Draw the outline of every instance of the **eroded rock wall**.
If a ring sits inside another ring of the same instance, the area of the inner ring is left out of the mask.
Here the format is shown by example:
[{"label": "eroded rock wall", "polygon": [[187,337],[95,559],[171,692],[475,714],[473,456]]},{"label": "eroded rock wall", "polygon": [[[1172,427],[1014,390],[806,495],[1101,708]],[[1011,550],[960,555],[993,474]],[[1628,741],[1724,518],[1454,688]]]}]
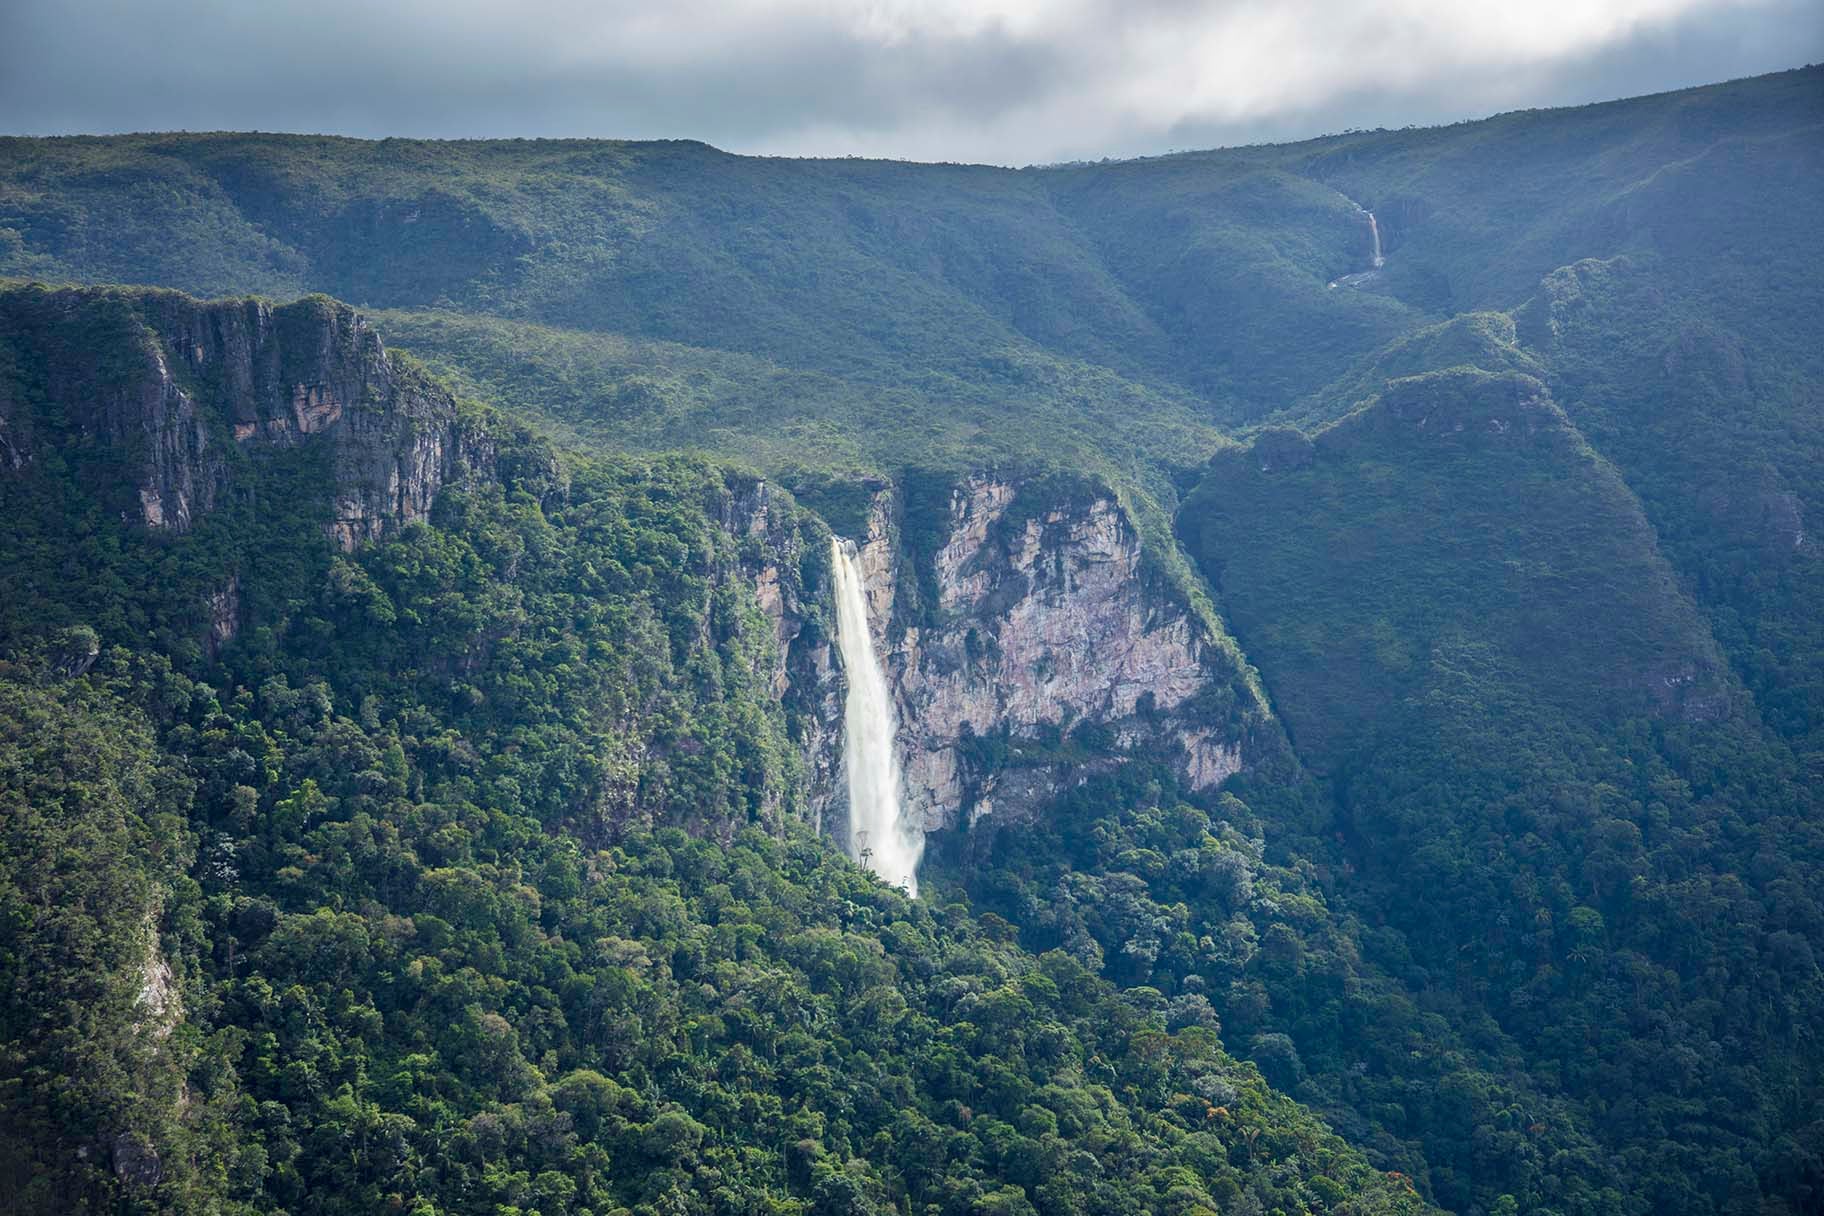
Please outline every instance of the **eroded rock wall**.
[{"label": "eroded rock wall", "polygon": [[[1245,766],[1245,720],[1265,707],[1237,704],[1233,665],[1186,602],[1143,558],[1140,535],[1113,494],[1095,483],[976,475],[955,484],[933,554],[908,554],[891,490],[878,495],[860,546],[876,634],[896,694],[908,810],[931,832],[992,816],[1001,823],[1030,822],[1048,801],[1092,771],[1108,769],[1137,751],[1167,757],[1193,789],[1211,789]],[[922,580],[910,563],[928,560]]]},{"label": "eroded rock wall", "polygon": [[[362,316],[345,306],[317,297],[278,307],[256,300],[201,302],[173,293],[27,289],[7,294],[3,304],[8,326],[44,371],[42,397],[64,427],[119,453],[133,474],[139,520],[156,532],[185,533],[214,507],[250,460],[275,449],[320,445],[325,451],[334,512],[325,527],[345,550],[428,514],[440,488],[464,474],[492,472],[495,450],[486,428],[463,423],[449,393],[392,355]],[[14,416],[0,431],[3,464],[19,469],[31,460],[29,428]],[[9,405],[0,418],[21,412]]]},{"label": "eroded rock wall", "polygon": [[[858,546],[875,640],[895,695],[907,808],[928,833],[992,819],[998,824],[1030,823],[1052,799],[1090,773],[1108,770],[1141,752],[1168,761],[1192,789],[1213,789],[1248,763],[1250,730],[1268,713],[1238,679],[1233,661],[1182,596],[1143,556],[1140,534],[1112,492],[1087,479],[1027,479],[978,475],[956,481],[938,519],[908,520],[894,487],[875,494]],[[713,512],[738,543],[740,575],[751,582],[775,644],[774,691],[787,705],[794,740],[804,758],[803,799],[811,821],[834,839],[846,840],[847,808],[842,766],[844,673],[832,635],[828,563],[814,560],[828,542],[788,497],[759,479],[734,479]]]}]

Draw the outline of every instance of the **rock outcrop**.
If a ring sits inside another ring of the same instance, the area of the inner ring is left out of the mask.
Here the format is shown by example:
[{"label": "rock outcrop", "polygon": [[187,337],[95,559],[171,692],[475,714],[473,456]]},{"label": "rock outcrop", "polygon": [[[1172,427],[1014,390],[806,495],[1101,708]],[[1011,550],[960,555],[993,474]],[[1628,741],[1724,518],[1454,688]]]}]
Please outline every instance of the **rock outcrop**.
[{"label": "rock outcrop", "polygon": [[[876,639],[897,701],[908,807],[927,831],[982,820],[1021,823],[1082,776],[1144,752],[1172,762],[1190,788],[1211,789],[1242,767],[1249,714],[1265,714],[1187,599],[1143,560],[1138,532],[1112,492],[1086,478],[1019,478],[973,475],[921,505],[910,522],[894,487],[874,491],[860,548]],[[34,434],[76,435],[115,475],[121,513],[154,534],[182,535],[256,481],[262,461],[295,455],[323,469],[321,524],[345,551],[427,515],[442,488],[467,478],[528,482],[515,453],[407,360],[395,358],[354,310],[319,297],[280,307],[253,300],[205,303],[167,292],[22,288],[0,294],[7,339],[42,375],[24,394],[0,381],[0,476],[32,464]],[[844,672],[833,638],[827,527],[766,480],[730,472],[706,508],[733,544],[718,547],[716,576],[748,583],[770,639],[752,652],[781,702],[800,767],[770,811],[790,809],[840,840],[847,837],[842,753]],[[198,602],[206,654],[229,644],[240,628],[242,588],[232,577]]]},{"label": "rock outcrop", "polygon": [[18,423],[12,415],[12,404],[7,398],[4,385],[0,385],[0,472],[17,471],[25,467],[29,458],[29,444],[18,432]]},{"label": "rock outcrop", "polygon": [[[899,716],[899,746],[908,809],[927,833],[993,820],[997,824],[1030,823],[1052,799],[1091,772],[1106,771],[1141,753],[1168,762],[1190,789],[1211,790],[1247,764],[1252,726],[1268,714],[1185,598],[1143,558],[1138,530],[1111,492],[1091,481],[974,476],[954,485],[940,519],[906,520],[894,487],[876,492],[858,545],[877,652],[883,655]],[[847,798],[842,768],[844,672],[830,630],[832,603],[826,536],[790,498],[762,480],[733,478],[711,513],[737,542],[739,574],[752,585],[774,642],[773,688],[786,705],[789,729],[804,761],[800,793],[807,818],[832,839],[847,840]]]},{"label": "rock outcrop", "polygon": [[[319,297],[279,307],[255,300],[200,302],[172,292],[23,289],[0,295],[6,327],[44,372],[39,394],[60,428],[119,455],[133,479],[136,514],[147,528],[164,533],[185,533],[220,502],[253,459],[275,450],[309,448],[325,458],[334,511],[324,526],[345,550],[427,514],[440,488],[465,474],[491,472],[496,452],[486,428],[463,422],[448,391],[388,353],[371,326],[353,309]],[[0,465],[18,470],[31,461],[30,428],[7,402],[0,410]]]},{"label": "rock outcrop", "polygon": [[[931,832],[992,816],[1000,823],[1030,822],[1049,800],[1090,773],[1120,764],[1123,756],[1144,752],[1170,761],[1191,789],[1212,789],[1244,766],[1245,718],[1265,706],[1243,703],[1228,655],[1214,644],[1204,623],[1143,557],[1138,531],[1110,491],[1087,481],[1021,480],[977,475],[956,484],[934,554],[908,555],[900,543],[890,493],[878,497],[861,550],[876,626],[897,697],[908,810]],[[904,612],[908,562],[927,560],[923,611]]]}]

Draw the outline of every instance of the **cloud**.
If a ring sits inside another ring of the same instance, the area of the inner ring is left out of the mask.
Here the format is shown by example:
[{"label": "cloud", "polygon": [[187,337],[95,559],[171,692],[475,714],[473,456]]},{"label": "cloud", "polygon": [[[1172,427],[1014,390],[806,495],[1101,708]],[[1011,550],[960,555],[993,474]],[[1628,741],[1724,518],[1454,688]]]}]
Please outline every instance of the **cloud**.
[{"label": "cloud", "polygon": [[1465,4],[1458,0],[853,0],[516,0],[264,0],[5,0],[0,23],[0,122],[27,133],[161,129],[267,129],[366,135],[693,137],[738,151],[1022,163],[1314,134],[1343,127],[1447,121],[1493,110],[1591,100],[1796,66],[1824,50],[1824,23],[1811,0],[1537,0],[1524,5]]}]

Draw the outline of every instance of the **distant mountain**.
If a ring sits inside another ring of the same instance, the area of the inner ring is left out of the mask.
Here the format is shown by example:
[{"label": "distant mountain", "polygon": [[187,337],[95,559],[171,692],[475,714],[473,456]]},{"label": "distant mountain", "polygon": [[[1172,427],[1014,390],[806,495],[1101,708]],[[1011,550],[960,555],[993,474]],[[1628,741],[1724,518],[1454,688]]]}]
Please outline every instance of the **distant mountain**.
[{"label": "distant mountain", "polygon": [[[896,386],[942,402],[949,378],[992,384],[997,359],[1093,365],[1161,391],[1192,393],[1218,422],[1245,420],[1318,389],[1378,346],[1432,319],[1524,302],[1544,274],[1582,258],[1677,245],[1693,230],[1692,196],[1768,200],[1768,191],[1792,191],[1824,117],[1819,68],[1654,97],[1417,131],[1357,133],[1292,145],[1197,153],[1096,166],[1017,170],[862,161],[808,161],[739,157],[689,142],[507,141],[441,143],[223,134],[0,140],[0,272],[50,280],[155,283],[202,294],[322,291],[368,308],[436,308],[751,355],[788,368]],[[1369,219],[1375,213],[1388,262],[1382,273],[1350,287],[1328,283],[1372,268]]]}]

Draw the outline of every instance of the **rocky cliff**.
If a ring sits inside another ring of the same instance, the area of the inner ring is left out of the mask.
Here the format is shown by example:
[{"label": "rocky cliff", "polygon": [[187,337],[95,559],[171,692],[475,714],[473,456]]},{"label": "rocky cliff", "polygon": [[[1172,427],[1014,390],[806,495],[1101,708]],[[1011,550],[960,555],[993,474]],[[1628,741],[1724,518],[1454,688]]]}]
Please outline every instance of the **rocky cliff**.
[{"label": "rocky cliff", "polygon": [[804,762],[800,787],[801,813],[820,830],[842,796],[842,677],[840,657],[825,623],[830,619],[830,575],[826,558],[828,529],[770,483],[757,477],[729,474],[724,490],[710,506],[711,514],[736,543],[732,570],[722,572],[748,582],[770,631],[772,693],[786,705],[788,731]]},{"label": "rocky cliff", "polygon": [[[1139,533],[1112,491],[1090,480],[977,475],[955,480],[931,518],[909,516],[902,487],[888,486],[874,493],[859,545],[875,638],[895,694],[907,807],[928,833],[975,825],[989,816],[998,824],[1031,823],[1049,800],[1085,776],[1142,754],[1165,762],[1193,789],[1210,790],[1249,763],[1255,727],[1268,715],[1208,626],[1143,553]],[[752,583],[775,642],[774,688],[786,704],[793,737],[805,759],[803,795],[809,818],[836,840],[848,838],[842,762],[844,674],[831,634],[830,573],[823,527],[776,488],[758,479],[730,478],[728,492],[711,509],[739,545],[741,575]]]},{"label": "rocky cliff", "polygon": [[170,292],[27,289],[0,292],[0,308],[17,374],[0,379],[0,468],[23,470],[38,455],[34,437],[108,451],[132,484],[134,514],[154,532],[186,533],[236,485],[253,459],[275,450],[308,448],[325,459],[334,512],[325,525],[344,550],[427,514],[441,486],[468,473],[491,473],[496,452],[485,427],[463,421],[449,392],[390,352],[358,312],[324,298],[311,298],[278,307],[256,300],[203,302]]},{"label": "rocky cliff", "polygon": [[[941,520],[906,521],[891,490],[877,496],[861,546],[877,635],[896,694],[908,810],[931,832],[994,818],[999,823],[1029,822],[1050,799],[1082,778],[1142,752],[1168,762],[1192,789],[1211,789],[1245,766],[1250,727],[1266,713],[1186,599],[1146,558],[1134,524],[1111,491],[1089,480],[974,475],[955,482]],[[933,547],[923,552],[907,541],[911,521]]]}]

